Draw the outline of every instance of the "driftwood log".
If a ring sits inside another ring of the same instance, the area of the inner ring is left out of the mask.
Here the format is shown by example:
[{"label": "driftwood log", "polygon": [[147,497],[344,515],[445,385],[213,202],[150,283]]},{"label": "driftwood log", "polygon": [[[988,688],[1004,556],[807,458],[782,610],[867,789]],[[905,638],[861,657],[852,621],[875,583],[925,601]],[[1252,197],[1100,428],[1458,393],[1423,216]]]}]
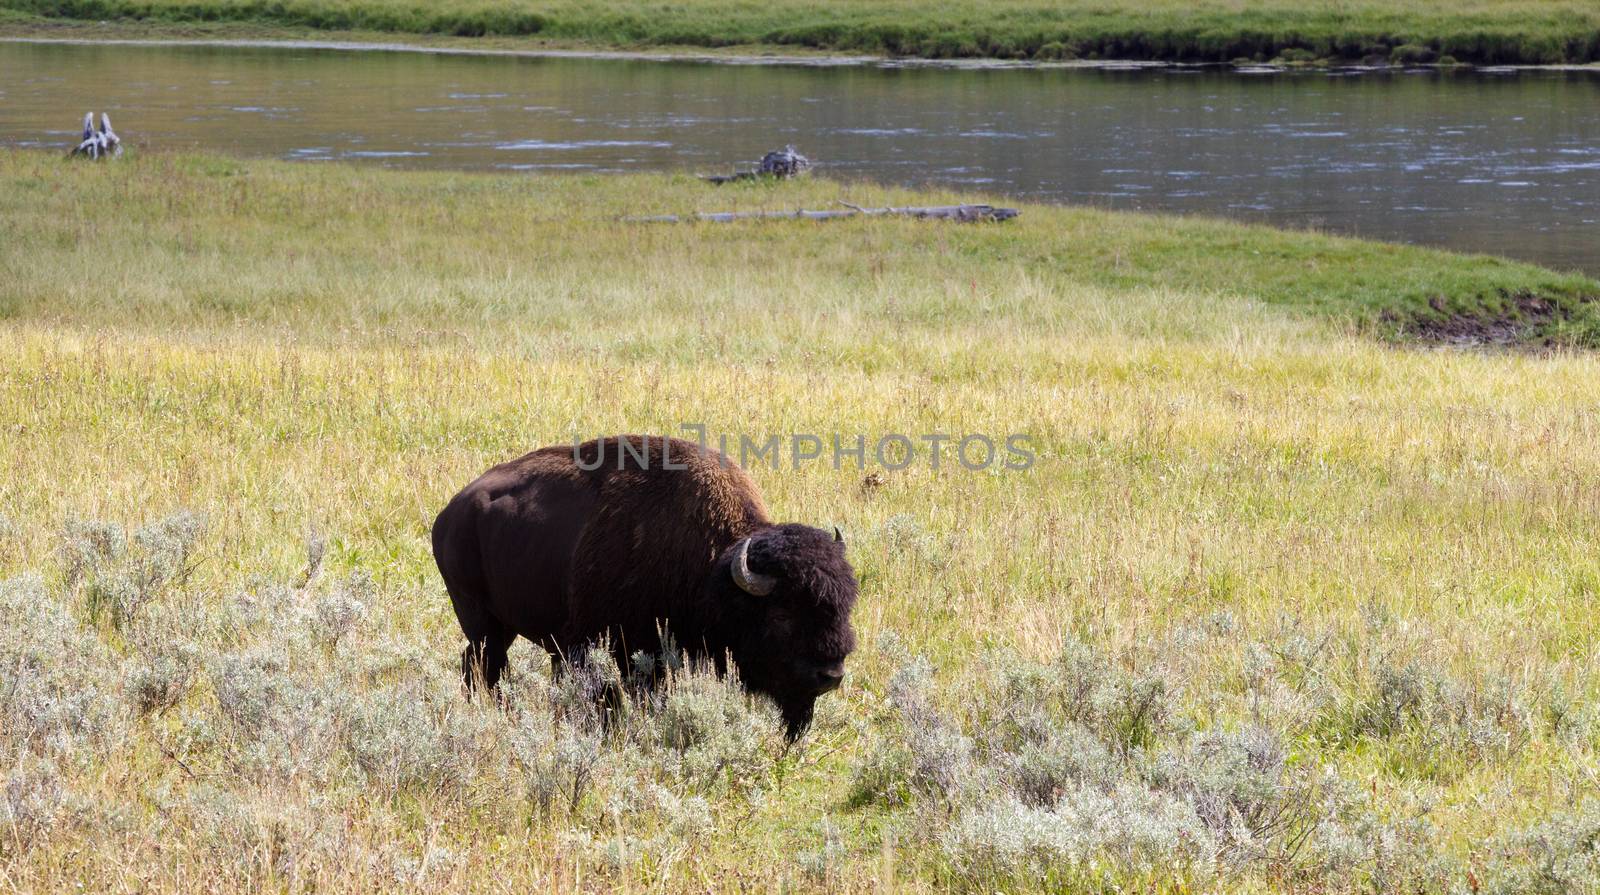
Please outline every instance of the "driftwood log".
[{"label": "driftwood log", "polygon": [[108,114],[102,112],[99,131],[94,128],[94,113],[91,111],[85,116],[80,144],[69,152],[68,157],[84,156],[95,160],[122,155],[121,139],[114,133]]},{"label": "driftwood log", "polygon": [[969,204],[945,206],[865,208],[841,202],[847,210],[819,210],[720,212],[698,213],[690,216],[668,215],[625,217],[626,222],[653,223],[676,223],[692,221],[723,222],[757,219],[786,219],[829,220],[862,216],[895,215],[926,219],[950,220],[963,223],[1010,220],[1021,214],[1018,209],[998,207],[984,204]]},{"label": "driftwood log", "polygon": [[755,169],[737,172],[731,175],[712,175],[701,178],[716,185],[735,181],[765,177],[785,179],[807,172],[812,165],[809,159],[798,153],[791,144],[782,149],[766,153]]}]

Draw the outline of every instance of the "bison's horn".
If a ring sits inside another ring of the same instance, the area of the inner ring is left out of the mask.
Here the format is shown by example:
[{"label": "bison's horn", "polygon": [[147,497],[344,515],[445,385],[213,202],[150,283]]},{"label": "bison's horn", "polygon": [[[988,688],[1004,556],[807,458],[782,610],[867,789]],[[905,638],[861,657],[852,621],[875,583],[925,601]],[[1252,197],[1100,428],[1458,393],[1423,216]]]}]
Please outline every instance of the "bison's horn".
[{"label": "bison's horn", "polygon": [[777,581],[775,577],[751,572],[748,563],[748,553],[751,539],[747,537],[738,545],[737,552],[731,567],[732,576],[736,584],[743,590],[755,596],[767,596],[775,588]]},{"label": "bison's horn", "polygon": [[844,539],[840,530],[837,526],[833,526],[834,537],[834,541],[838,543],[843,543]]}]

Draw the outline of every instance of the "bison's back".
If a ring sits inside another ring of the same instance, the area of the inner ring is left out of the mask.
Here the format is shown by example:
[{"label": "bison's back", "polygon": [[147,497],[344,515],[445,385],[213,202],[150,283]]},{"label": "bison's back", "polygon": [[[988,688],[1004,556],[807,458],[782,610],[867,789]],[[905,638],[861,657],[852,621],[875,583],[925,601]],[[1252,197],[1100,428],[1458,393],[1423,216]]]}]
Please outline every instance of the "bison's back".
[{"label": "bison's back", "polygon": [[546,645],[564,649],[608,633],[621,649],[653,649],[658,619],[670,620],[682,640],[693,640],[701,608],[696,604],[705,576],[721,552],[767,520],[758,490],[744,472],[714,452],[704,453],[692,442],[622,435],[631,450],[621,450],[616,439],[545,448],[490,470],[457,494],[434,524],[435,555],[468,639],[479,637],[472,624],[497,625]]}]

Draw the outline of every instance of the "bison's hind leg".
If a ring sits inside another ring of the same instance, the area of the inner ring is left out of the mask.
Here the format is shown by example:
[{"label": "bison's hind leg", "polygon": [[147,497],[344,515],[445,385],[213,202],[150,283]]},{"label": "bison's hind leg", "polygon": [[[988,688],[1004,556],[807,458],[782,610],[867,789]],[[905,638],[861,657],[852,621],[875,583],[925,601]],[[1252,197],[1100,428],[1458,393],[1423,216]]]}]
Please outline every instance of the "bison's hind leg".
[{"label": "bison's hind leg", "polygon": [[[481,685],[491,691],[496,688],[507,663],[507,653],[517,634],[486,612],[482,595],[485,590],[479,582],[466,575],[445,573],[445,583],[462,630],[468,642],[461,659],[463,680],[469,696]],[[441,561],[441,572],[446,572],[447,564]]]},{"label": "bison's hind leg", "polygon": [[480,686],[494,691],[507,664],[507,651],[517,635],[488,611],[489,588],[483,572],[477,536],[470,517],[462,515],[467,506],[459,495],[439,515],[431,532],[435,558],[459,623],[468,643],[461,660],[463,680],[469,696]]}]

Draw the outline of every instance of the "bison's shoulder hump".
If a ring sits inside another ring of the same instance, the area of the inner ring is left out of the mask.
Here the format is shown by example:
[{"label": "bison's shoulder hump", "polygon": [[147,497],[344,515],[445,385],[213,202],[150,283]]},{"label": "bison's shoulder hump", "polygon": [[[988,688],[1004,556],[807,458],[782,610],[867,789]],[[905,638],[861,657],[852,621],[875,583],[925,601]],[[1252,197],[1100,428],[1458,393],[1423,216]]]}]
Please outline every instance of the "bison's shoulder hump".
[{"label": "bison's shoulder hump", "polygon": [[603,455],[608,462],[619,456],[615,472],[608,473],[603,502],[609,510],[645,518],[680,518],[684,523],[723,532],[741,532],[753,526],[766,524],[766,512],[758,487],[743,469],[720,453],[686,440],[639,436],[621,436],[629,444],[625,455],[620,444]]}]

